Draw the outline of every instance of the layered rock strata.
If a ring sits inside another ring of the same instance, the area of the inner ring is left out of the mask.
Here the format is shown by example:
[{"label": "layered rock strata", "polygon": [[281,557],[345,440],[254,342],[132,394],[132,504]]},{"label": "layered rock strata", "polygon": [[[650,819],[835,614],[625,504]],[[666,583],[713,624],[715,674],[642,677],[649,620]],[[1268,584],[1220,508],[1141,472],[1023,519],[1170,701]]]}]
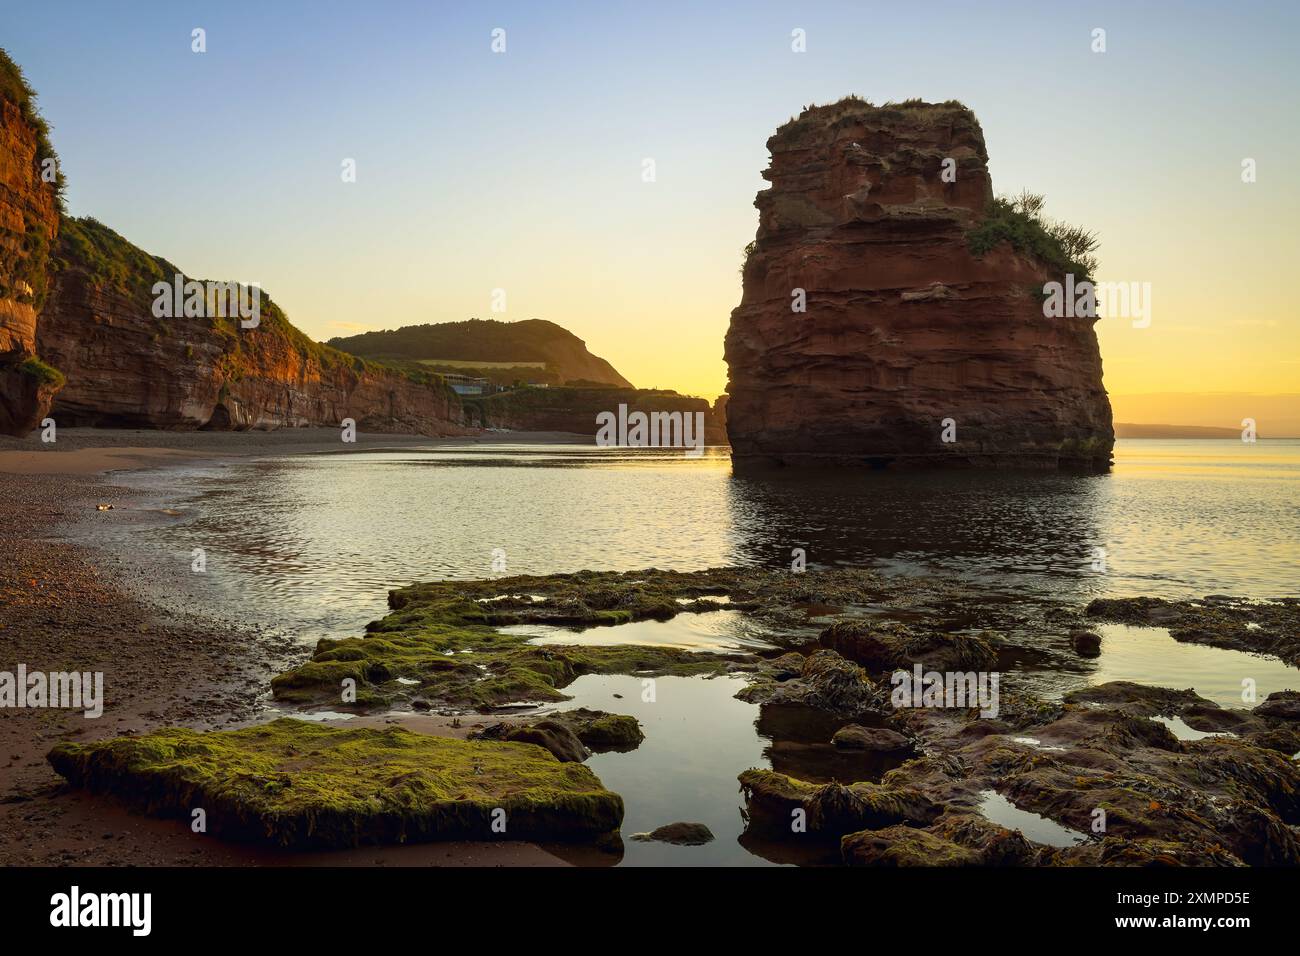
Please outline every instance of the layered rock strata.
[{"label": "layered rock strata", "polygon": [[55,401],[51,413],[59,425],[197,429],[235,429],[335,425],[350,417],[361,430],[445,435],[464,432],[459,401],[438,375],[414,375],[350,356],[310,340],[263,294],[256,328],[243,328],[239,318],[154,317],[151,287],[155,281],[173,282],[177,269],[165,260],[147,255],[95,220],[67,220],[55,255],[53,288],[38,331],[40,353],[65,374],[68,382]]},{"label": "layered rock strata", "polygon": [[744,265],[742,301],[732,314],[725,349],[730,374],[727,426],[735,460],[806,464],[1000,466],[1106,468],[1114,441],[1093,318],[1044,318],[1042,287],[1059,276],[1036,255],[1001,241],[977,255],[969,239],[988,214],[993,196],[983,135],[974,113],[957,102],[876,107],[852,97],[830,106],[809,108],[767,140],[772,162],[763,175],[772,185],[757,195],[760,224]]},{"label": "layered rock strata", "polygon": [[30,92],[13,63],[0,50],[0,290],[0,434],[24,435],[40,422],[61,382],[59,374],[37,358],[37,319],[46,294],[48,250],[58,231],[59,216],[56,179],[41,175],[44,169],[54,170],[54,157],[47,144],[44,129],[32,106]]}]

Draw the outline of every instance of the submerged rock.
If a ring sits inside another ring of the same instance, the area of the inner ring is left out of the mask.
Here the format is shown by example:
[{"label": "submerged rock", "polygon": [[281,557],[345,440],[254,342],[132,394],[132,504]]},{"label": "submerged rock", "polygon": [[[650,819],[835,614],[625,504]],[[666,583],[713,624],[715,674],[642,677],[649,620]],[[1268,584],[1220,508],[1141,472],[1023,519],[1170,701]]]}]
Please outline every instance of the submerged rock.
[{"label": "submerged rock", "polygon": [[1096,657],[1100,655],[1101,649],[1101,636],[1093,632],[1082,630],[1071,631],[1069,637],[1072,648],[1081,656],[1088,657]]},{"label": "submerged rock", "polygon": [[692,846],[706,844],[714,840],[714,836],[706,824],[678,822],[661,826],[650,832],[633,834],[631,839],[642,842],[661,842],[675,845]]},{"label": "submerged rock", "polygon": [[426,841],[503,839],[600,843],[621,826],[623,798],[605,789],[589,768],[560,762],[539,747],[507,742],[465,741],[419,734],[400,729],[340,728],[283,718],[265,725],[232,731],[200,732],[179,728],[85,744],[61,743],[49,753],[49,763],[74,786],[110,793],[153,814],[189,819],[194,808],[205,810],[209,834],[233,840],[266,840],[286,847],[319,848]]},{"label": "submerged rock", "polygon": [[868,728],[853,723],[837,730],[832,737],[831,743],[839,749],[891,752],[911,748],[911,742],[904,735],[886,728]]}]

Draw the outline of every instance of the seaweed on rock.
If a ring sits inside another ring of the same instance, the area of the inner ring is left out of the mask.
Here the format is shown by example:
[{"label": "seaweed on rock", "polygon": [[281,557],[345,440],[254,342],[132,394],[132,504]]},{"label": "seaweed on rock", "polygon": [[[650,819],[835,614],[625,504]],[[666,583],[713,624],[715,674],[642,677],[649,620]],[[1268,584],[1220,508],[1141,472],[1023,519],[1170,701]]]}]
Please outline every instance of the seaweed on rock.
[{"label": "seaweed on rock", "polygon": [[697,599],[706,595],[729,595],[729,606],[757,616],[787,614],[792,606],[846,604],[874,599],[884,592],[879,580],[868,571],[839,570],[801,575],[752,569],[724,568],[695,572],[660,571],[596,572],[418,584],[389,593],[390,614],[368,626],[366,637],[321,640],[310,660],[272,679],[272,689],[277,699],[302,702],[340,701],[343,680],[355,681],[355,704],[365,707],[404,698],[434,700],[450,705],[483,708],[518,702],[552,702],[567,699],[561,690],[582,674],[715,675],[740,665],[756,666],[752,655],[704,653],[666,647],[588,644],[576,633],[572,644],[537,646],[521,635],[503,633],[499,627],[523,623],[588,628],[718,610],[718,604]]},{"label": "seaweed on rock", "polygon": [[[194,809],[204,809],[210,834],[233,840],[262,840],[294,848],[333,848],[369,844],[484,839],[602,842],[619,829],[623,815],[622,797],[605,789],[593,772],[577,763],[561,763],[540,747],[531,744],[459,740],[414,733],[402,729],[334,728],[284,717],[263,726],[205,733],[173,727],[138,737],[123,737],[86,744],[60,743],[47,756],[53,768],[76,786],[117,795],[152,815],[189,817]],[[493,829],[494,820],[505,822],[504,834]]]}]

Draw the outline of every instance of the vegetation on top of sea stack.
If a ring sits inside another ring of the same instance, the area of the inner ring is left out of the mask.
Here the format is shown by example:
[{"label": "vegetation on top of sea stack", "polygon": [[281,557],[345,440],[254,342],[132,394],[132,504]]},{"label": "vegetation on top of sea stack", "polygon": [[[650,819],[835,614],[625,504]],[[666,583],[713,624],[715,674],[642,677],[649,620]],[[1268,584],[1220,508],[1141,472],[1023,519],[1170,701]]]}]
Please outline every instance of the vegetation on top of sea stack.
[{"label": "vegetation on top of sea stack", "polygon": [[579,763],[563,763],[535,744],[449,739],[392,728],[333,728],[283,717],[263,726],[205,733],[182,728],[162,729],[140,737],[123,737],[84,744],[61,742],[48,754],[49,763],[75,786],[115,795],[152,813],[189,819],[195,807],[205,810],[208,833],[235,841],[263,839],[289,848],[333,848],[369,844],[500,838],[493,822],[503,822],[511,840],[601,841],[619,829],[623,814],[622,797],[605,789],[592,771]]},{"label": "vegetation on top of sea stack", "polygon": [[779,137],[796,129],[800,125],[814,120],[823,124],[836,123],[844,119],[875,121],[896,121],[907,117],[924,126],[939,121],[955,112],[968,114],[973,122],[974,114],[964,103],[952,99],[940,102],[929,102],[919,98],[912,98],[899,102],[891,101],[878,105],[856,94],[849,94],[836,101],[824,105],[810,104],[804,107],[797,117],[792,117],[777,129],[775,136]]},{"label": "vegetation on top of sea stack", "polygon": [[996,198],[990,204],[983,219],[966,234],[969,247],[976,256],[981,256],[1006,241],[1016,250],[1028,254],[1043,264],[1057,278],[1071,273],[1077,282],[1092,281],[1098,267],[1095,251],[1099,243],[1095,232],[1047,218],[1044,214],[1045,197],[1025,191],[1017,196]]}]

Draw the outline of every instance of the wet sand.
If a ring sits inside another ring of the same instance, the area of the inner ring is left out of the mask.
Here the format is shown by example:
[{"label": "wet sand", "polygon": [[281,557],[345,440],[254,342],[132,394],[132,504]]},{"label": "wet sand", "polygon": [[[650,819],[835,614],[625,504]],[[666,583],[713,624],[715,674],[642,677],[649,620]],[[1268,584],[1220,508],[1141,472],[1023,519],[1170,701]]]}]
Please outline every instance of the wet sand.
[{"label": "wet sand", "polygon": [[[263,847],[228,844],[192,832],[184,822],[160,820],[134,814],[112,800],[69,789],[47,763],[44,755],[60,740],[86,741],[173,725],[212,729],[256,723],[270,716],[269,678],[305,654],[291,639],[240,619],[237,607],[225,621],[196,617],[181,598],[168,602],[168,576],[181,573],[174,568],[150,567],[79,543],[79,532],[106,516],[99,504],[128,499],[137,492],[112,482],[110,471],[224,457],[337,452],[341,444],[334,429],[308,429],[271,433],[184,433],[67,429],[52,447],[31,439],[0,439],[0,670],[104,672],[104,713],[94,720],[80,712],[49,708],[0,710],[0,865],[475,865],[556,865],[564,861],[537,846],[523,843],[447,843],[402,847],[368,847],[328,853],[282,852]],[[467,443],[579,441],[572,435],[493,434],[475,438],[433,439],[416,436],[361,435],[348,451]],[[448,720],[425,719],[409,729],[435,733],[466,734]]]},{"label": "wet sand", "polygon": [[355,443],[343,443],[338,429],[324,428],[285,429],[278,431],[219,432],[70,428],[58,430],[56,442],[42,442],[38,431],[25,438],[0,437],[0,474],[29,474],[92,475],[111,471],[153,467],[206,459],[293,454],[318,454],[394,450],[470,444],[592,444],[594,437],[560,432],[485,432],[475,436],[438,438],[425,436],[358,433]]}]

